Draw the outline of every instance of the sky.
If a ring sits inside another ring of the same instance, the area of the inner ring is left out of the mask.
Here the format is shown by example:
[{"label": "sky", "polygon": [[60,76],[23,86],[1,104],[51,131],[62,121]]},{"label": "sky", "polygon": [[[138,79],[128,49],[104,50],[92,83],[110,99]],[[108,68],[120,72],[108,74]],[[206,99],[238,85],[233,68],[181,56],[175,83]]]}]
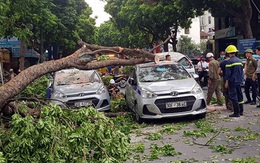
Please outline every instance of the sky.
[{"label": "sky", "polygon": [[101,26],[99,25],[105,21],[109,20],[109,19],[111,16],[107,13],[104,11],[104,7],[106,3],[107,2],[104,2],[100,0],[85,0],[92,9],[93,10],[93,14],[90,16],[93,17],[97,16],[98,18],[96,20],[96,26]]}]

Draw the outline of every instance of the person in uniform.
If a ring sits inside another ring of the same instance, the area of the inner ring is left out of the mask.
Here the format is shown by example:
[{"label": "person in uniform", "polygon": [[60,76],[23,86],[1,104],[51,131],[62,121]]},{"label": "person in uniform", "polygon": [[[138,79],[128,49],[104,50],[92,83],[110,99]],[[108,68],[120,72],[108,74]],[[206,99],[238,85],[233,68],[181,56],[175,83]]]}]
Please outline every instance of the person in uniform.
[{"label": "person in uniform", "polygon": [[243,81],[244,75],[243,70],[243,66],[242,62],[238,57],[237,59],[236,55],[238,51],[237,48],[233,45],[229,45],[226,49],[226,54],[227,52],[230,56],[230,59],[227,61],[226,66],[226,74],[225,72],[226,77],[225,88],[228,88],[229,92],[229,95],[232,101],[233,109],[234,113],[228,116],[230,117],[241,117],[239,116],[243,115],[243,95],[241,89],[241,85],[240,85]]},{"label": "person in uniform", "polygon": [[[259,100],[260,98],[260,60],[259,58],[257,64],[257,68],[256,72],[257,78],[258,89],[257,96]],[[259,57],[260,55],[260,46],[256,47],[256,53]],[[260,108],[260,104],[259,104],[255,107]]]},{"label": "person in uniform", "polygon": [[233,110],[232,102],[230,96],[229,98],[229,93],[228,88],[225,88],[226,76],[225,77],[226,67],[227,62],[230,58],[230,57],[228,53],[225,53],[225,60],[223,60],[220,64],[220,66],[218,72],[220,75],[221,77],[222,75],[222,84],[221,82],[222,92],[225,99],[226,108],[229,110]]},{"label": "person in uniform", "polygon": [[214,59],[214,57],[213,53],[207,53],[206,57],[208,58],[210,62],[209,65],[209,76],[208,85],[207,101],[207,105],[210,105],[211,100],[214,92],[215,92],[217,99],[217,104],[218,106],[222,106],[221,94],[220,83],[221,79],[218,73],[219,66],[219,62],[218,61]]},{"label": "person in uniform", "polygon": [[[252,54],[254,53],[252,49],[247,49],[245,52],[245,57],[246,55],[247,59],[245,66],[245,73],[246,77],[245,86],[245,93],[247,100],[245,103],[245,104],[256,105],[256,96],[257,92],[256,81],[256,77],[257,61],[253,58]],[[252,99],[251,101],[250,92],[250,88],[252,92]]]}]

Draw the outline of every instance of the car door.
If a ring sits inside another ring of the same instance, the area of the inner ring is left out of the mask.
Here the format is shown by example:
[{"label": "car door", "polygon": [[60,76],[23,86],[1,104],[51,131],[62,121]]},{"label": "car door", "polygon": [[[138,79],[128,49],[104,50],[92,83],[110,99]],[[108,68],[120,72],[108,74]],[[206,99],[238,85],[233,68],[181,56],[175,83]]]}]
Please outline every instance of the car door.
[{"label": "car door", "polygon": [[185,57],[182,58],[177,62],[180,63],[189,73],[194,74],[195,74],[195,70],[193,65],[190,60]]},{"label": "car door", "polygon": [[126,90],[125,91],[126,99],[128,106],[128,107],[132,109],[134,107],[135,101],[135,95],[137,87],[137,82],[136,73],[135,69],[129,76],[129,78],[127,82]]}]

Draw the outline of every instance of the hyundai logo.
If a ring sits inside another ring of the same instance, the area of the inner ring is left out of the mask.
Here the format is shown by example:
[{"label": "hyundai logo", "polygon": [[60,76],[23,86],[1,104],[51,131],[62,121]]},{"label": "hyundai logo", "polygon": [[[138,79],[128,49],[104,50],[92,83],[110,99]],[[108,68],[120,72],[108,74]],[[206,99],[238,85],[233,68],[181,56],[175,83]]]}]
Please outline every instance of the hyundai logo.
[{"label": "hyundai logo", "polygon": [[79,95],[80,97],[84,96],[84,93],[80,93]]},{"label": "hyundai logo", "polygon": [[179,93],[176,91],[172,91],[174,92],[171,92],[172,97],[173,96],[177,96]]}]

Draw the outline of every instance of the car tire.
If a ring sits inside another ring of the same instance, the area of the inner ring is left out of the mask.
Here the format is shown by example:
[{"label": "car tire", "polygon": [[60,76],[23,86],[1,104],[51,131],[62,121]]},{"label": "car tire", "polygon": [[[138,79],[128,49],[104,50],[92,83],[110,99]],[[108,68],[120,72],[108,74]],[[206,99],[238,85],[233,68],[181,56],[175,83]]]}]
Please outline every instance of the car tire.
[{"label": "car tire", "polygon": [[198,119],[202,119],[206,117],[206,113],[201,113],[203,114],[196,115],[197,120]]},{"label": "car tire", "polygon": [[126,81],[127,80],[123,79],[119,82],[119,87],[121,88],[125,88],[126,86]]},{"label": "car tire", "polygon": [[144,121],[140,116],[137,111],[137,106],[138,108],[137,102],[134,106],[134,109],[133,110],[135,115],[135,119],[138,124],[140,124],[144,122]]}]

